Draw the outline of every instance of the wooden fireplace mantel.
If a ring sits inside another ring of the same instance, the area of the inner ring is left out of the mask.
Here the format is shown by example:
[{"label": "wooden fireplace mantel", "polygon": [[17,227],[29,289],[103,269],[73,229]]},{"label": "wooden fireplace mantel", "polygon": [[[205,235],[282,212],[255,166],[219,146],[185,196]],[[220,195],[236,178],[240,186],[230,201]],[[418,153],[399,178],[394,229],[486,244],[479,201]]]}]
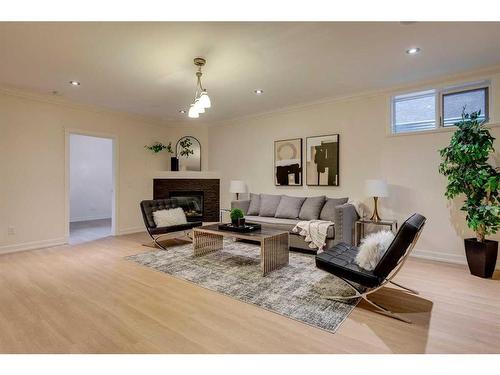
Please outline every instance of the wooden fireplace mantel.
[{"label": "wooden fireplace mantel", "polygon": [[220,173],[213,171],[202,171],[198,172],[194,171],[159,171],[154,174],[153,178],[156,179],[220,179]]}]

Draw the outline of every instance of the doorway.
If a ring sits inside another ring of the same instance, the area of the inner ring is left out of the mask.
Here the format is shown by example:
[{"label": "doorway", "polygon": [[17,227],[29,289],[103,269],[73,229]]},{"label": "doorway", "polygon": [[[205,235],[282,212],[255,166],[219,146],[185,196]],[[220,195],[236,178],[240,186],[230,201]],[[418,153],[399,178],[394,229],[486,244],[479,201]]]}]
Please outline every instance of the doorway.
[{"label": "doorway", "polygon": [[75,245],[114,235],[115,221],[115,193],[114,138],[106,137],[69,132],[67,140],[69,161],[68,166],[69,185],[68,198],[69,208],[68,219],[69,243]]}]

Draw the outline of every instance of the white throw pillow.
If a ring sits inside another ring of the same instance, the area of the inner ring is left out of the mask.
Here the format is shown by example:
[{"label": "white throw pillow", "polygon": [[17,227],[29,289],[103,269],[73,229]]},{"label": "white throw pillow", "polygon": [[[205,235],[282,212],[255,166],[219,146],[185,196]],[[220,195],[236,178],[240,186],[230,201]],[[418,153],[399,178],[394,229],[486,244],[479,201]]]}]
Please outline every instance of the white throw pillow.
[{"label": "white throw pillow", "polygon": [[359,251],[355,259],[355,263],[359,265],[362,268],[371,271],[374,269],[387,250],[394,238],[394,234],[390,231],[379,231],[379,232],[370,234],[363,239],[359,247]]},{"label": "white throw pillow", "polygon": [[178,207],[179,208],[160,210],[154,211],[153,214],[154,221],[157,227],[163,227],[177,225],[186,224],[187,222],[186,216],[182,208]]}]

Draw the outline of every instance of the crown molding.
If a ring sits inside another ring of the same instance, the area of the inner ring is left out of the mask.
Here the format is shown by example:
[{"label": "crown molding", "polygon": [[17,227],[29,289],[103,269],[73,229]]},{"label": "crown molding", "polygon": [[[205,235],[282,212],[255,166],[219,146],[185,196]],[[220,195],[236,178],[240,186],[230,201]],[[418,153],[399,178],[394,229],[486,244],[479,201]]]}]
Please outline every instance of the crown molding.
[{"label": "crown molding", "polygon": [[290,106],[286,106],[271,110],[247,115],[234,117],[230,119],[218,121],[206,122],[205,124],[210,127],[217,126],[222,126],[260,118],[266,118],[281,114],[285,114],[303,111],[312,107],[343,101],[358,100],[364,98],[369,98],[382,95],[388,95],[395,94],[402,91],[417,90],[430,85],[454,84],[472,77],[483,78],[482,76],[489,74],[496,74],[500,73],[500,64],[489,66],[473,70],[464,71],[435,78],[406,84],[396,85],[380,89],[363,91],[347,95],[341,95],[319,99],[314,101],[299,104]]},{"label": "crown molding", "polygon": [[146,116],[130,112],[110,109],[106,107],[90,105],[81,103],[56,96],[50,96],[4,86],[0,86],[0,93],[9,96],[55,105],[78,110],[123,117],[136,120],[142,122],[152,125],[159,126],[163,126],[171,124],[172,120],[167,120],[151,116]]}]

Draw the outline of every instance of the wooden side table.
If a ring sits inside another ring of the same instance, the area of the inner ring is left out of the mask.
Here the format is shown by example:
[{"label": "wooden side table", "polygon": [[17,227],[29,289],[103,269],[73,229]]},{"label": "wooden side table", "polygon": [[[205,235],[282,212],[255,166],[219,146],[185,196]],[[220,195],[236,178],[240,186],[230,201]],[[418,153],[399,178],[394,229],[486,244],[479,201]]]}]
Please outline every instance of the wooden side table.
[{"label": "wooden side table", "polygon": [[359,246],[361,239],[365,237],[365,225],[375,225],[386,226],[390,227],[390,230],[396,233],[398,228],[397,220],[391,220],[383,219],[379,221],[373,221],[369,219],[361,219],[355,222],[355,246]]}]

